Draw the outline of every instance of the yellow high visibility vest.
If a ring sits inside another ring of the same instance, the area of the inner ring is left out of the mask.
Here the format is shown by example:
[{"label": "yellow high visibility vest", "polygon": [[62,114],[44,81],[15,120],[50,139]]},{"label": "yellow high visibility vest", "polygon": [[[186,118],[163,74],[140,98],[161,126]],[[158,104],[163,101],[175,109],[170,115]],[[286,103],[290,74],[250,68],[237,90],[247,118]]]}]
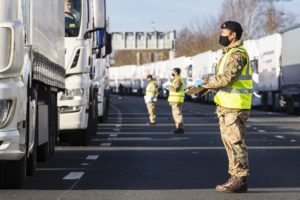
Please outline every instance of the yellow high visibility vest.
[{"label": "yellow high visibility vest", "polygon": [[226,71],[227,63],[229,59],[232,54],[233,53],[238,51],[246,53],[247,57],[247,63],[244,67],[240,76],[238,80],[236,81],[230,86],[223,88],[219,89],[217,93],[214,98],[215,103],[220,106],[227,108],[240,109],[251,109],[252,99],[253,86],[252,79],[252,68],[247,52],[244,47],[245,46],[238,46],[240,47],[233,48],[228,52],[224,55],[220,63],[217,67],[217,74],[222,74]]},{"label": "yellow high visibility vest", "polygon": [[[146,96],[152,96],[153,93],[150,89],[150,88],[153,84],[155,88],[156,86],[157,85],[155,81],[150,81],[152,82],[149,82],[146,88]],[[157,89],[154,95],[156,98],[158,96],[158,92]]]},{"label": "yellow high visibility vest", "polygon": [[180,77],[178,77],[174,79],[172,84],[174,85],[175,81],[177,81],[179,79],[181,82],[181,87],[179,91],[177,92],[170,91],[168,99],[168,102],[173,103],[183,103],[184,101],[185,94],[184,89],[184,82],[182,78]]}]

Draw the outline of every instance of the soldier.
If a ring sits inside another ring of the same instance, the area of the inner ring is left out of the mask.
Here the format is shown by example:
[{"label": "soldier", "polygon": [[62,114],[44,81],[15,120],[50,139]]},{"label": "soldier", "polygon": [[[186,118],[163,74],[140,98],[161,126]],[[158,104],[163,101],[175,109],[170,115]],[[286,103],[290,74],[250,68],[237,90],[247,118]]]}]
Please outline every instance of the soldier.
[{"label": "soldier", "polygon": [[172,84],[168,87],[169,93],[168,101],[170,104],[172,108],[172,112],[173,118],[175,122],[176,128],[177,129],[172,132],[175,134],[183,134],[184,132],[184,128],[182,112],[182,106],[184,102],[185,93],[184,90],[184,82],[182,78],[180,76],[181,70],[178,68],[174,68],[172,71],[173,80]]},{"label": "soldier", "polygon": [[227,153],[229,164],[229,168],[228,172],[231,176],[227,182],[216,187],[216,191],[227,192],[231,192],[235,193],[240,192],[247,192],[248,188],[246,180],[249,173],[248,151],[245,143],[246,121],[249,117],[252,101],[252,69],[247,52],[242,43],[241,38],[243,30],[240,24],[234,21],[227,21],[221,25],[221,35],[219,40],[220,44],[226,47],[223,52],[223,56],[216,68],[216,76],[206,76],[204,79],[204,88],[217,90],[214,100],[217,105],[216,113],[218,115],[222,141],[225,147]]},{"label": "soldier", "polygon": [[158,92],[158,88],[156,83],[153,79],[152,75],[148,75],[147,78],[148,85],[147,85],[145,98],[146,104],[148,110],[149,116],[149,121],[148,125],[155,125],[156,123],[156,116],[155,105],[157,101]]}]

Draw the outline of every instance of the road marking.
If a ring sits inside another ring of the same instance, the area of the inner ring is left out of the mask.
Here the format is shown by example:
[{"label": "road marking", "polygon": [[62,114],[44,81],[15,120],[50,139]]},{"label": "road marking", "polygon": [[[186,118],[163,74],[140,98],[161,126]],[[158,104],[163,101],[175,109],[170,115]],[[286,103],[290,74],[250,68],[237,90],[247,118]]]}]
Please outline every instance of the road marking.
[{"label": "road marking", "polygon": [[[139,131],[133,132],[122,132],[122,135],[169,135],[173,134],[173,133],[166,131],[157,131],[155,132],[151,131],[147,132],[147,131],[140,132],[140,129]],[[200,132],[196,130],[189,130],[187,134],[186,132],[187,137],[189,135],[199,135],[220,134],[220,131],[210,131]],[[282,131],[266,131],[266,134],[271,135],[278,134],[282,134]],[[106,135],[115,134],[111,131],[103,131],[105,132],[97,133],[97,135]],[[290,132],[286,132],[283,134],[299,135],[299,131],[291,131],[293,132],[288,131]],[[247,131],[247,134],[251,134],[255,135],[260,134],[256,131]],[[64,148],[62,147],[55,147],[58,148]]]},{"label": "road marking", "polygon": [[77,168],[38,168],[35,170],[40,171],[68,171],[73,170],[71,171],[80,170],[85,170],[87,169]]},{"label": "road marking", "polygon": [[111,141],[175,141],[184,140],[188,140],[191,138],[187,137],[177,137],[167,138],[163,139],[165,138],[160,139],[158,138],[142,137],[137,138],[133,137],[124,137],[120,138],[109,138],[106,140]]},{"label": "road marking", "polygon": [[119,135],[117,134],[111,134],[108,136],[113,137],[117,137]]},{"label": "road marking", "polygon": [[88,166],[90,164],[88,163],[81,163],[81,166]]},{"label": "road marking", "polygon": [[86,157],[86,160],[97,160],[99,157],[99,155],[90,155]]},{"label": "road marking", "polygon": [[263,133],[267,132],[264,130],[258,130],[258,132]]},{"label": "road marking", "polygon": [[279,135],[274,136],[279,139],[284,139],[286,137]]},{"label": "road marking", "polygon": [[112,130],[115,132],[120,132],[120,129],[118,128]]},{"label": "road marking", "polygon": [[71,172],[62,179],[64,180],[76,180],[81,178],[84,174],[84,172]]},{"label": "road marking", "polygon": [[290,140],[290,142],[295,143],[296,141],[297,140],[294,139]]},{"label": "road marking", "polygon": [[106,147],[110,147],[111,145],[111,143],[101,143],[101,145],[99,146]]},{"label": "road marking", "polygon": [[[89,146],[91,147],[86,147],[83,149],[79,149],[76,147],[66,147],[61,151],[79,152],[77,151],[85,152],[96,151],[94,152],[103,151],[180,151],[207,150],[223,150],[224,148],[223,146],[219,146],[201,147],[108,147],[95,147]],[[300,150],[300,146],[248,146],[247,148],[251,150]]]},{"label": "road marking", "polygon": [[122,127],[122,124],[115,124],[116,127]]},{"label": "road marking", "polygon": [[257,127],[253,127],[254,130],[257,130]]},{"label": "road marking", "polygon": [[[216,127],[218,126],[217,123],[211,123],[203,122],[201,123],[187,123],[184,125],[189,126],[195,127],[206,126],[216,126]],[[122,127],[146,127],[148,126],[144,123],[130,123],[125,124],[122,124]],[[174,126],[174,123],[159,123],[154,126],[158,127],[161,127]],[[112,126],[116,126],[115,125],[114,123],[105,123],[107,124],[102,124],[98,126],[102,127],[102,130],[106,128],[110,127],[110,130]],[[114,128],[113,130],[115,130]]]}]

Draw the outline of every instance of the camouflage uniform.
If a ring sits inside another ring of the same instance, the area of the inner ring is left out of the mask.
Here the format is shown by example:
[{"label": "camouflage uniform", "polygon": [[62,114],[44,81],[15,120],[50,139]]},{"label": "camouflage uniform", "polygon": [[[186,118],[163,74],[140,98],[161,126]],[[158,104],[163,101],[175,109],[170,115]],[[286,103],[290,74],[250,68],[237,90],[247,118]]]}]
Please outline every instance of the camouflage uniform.
[{"label": "camouflage uniform", "polygon": [[[156,123],[156,118],[155,103],[148,103],[146,104],[149,115],[150,124],[151,123]],[[152,80],[151,83],[150,81],[147,87],[147,90],[150,94],[152,97],[156,97],[158,93],[158,90],[156,82]]]},{"label": "camouflage uniform", "polygon": [[[245,141],[246,126],[245,124],[250,114],[250,110],[232,109],[217,106],[216,113],[219,119],[219,124],[221,133],[221,137],[227,153],[229,163],[229,167],[228,171],[231,175],[239,177],[249,176],[249,170],[248,153]],[[247,55],[242,52],[234,52],[227,63],[227,67],[224,73],[210,77],[205,77],[205,85],[202,85],[206,88],[213,89],[218,89],[223,88],[232,84],[238,79],[242,72],[243,68],[247,62]],[[224,49],[223,55],[225,55],[231,48],[239,46],[243,43],[239,41],[234,44]]]},{"label": "camouflage uniform", "polygon": [[[183,103],[172,103],[172,102],[170,103],[172,110],[172,115],[175,122],[176,127],[177,129],[184,128],[184,125],[182,111],[182,107]],[[174,77],[175,80],[172,85],[170,85],[168,89],[170,93],[172,91],[174,92],[178,92],[182,86],[182,82],[179,80],[175,78],[179,77],[178,76]]]}]

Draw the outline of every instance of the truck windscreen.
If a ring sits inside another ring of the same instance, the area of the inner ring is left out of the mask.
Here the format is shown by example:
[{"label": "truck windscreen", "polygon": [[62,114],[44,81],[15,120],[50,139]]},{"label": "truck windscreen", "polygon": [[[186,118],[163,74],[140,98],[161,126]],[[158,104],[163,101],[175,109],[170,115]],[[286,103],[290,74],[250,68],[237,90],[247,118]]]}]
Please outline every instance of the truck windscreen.
[{"label": "truck windscreen", "polygon": [[65,21],[65,36],[68,37],[77,37],[79,33],[80,29],[81,15],[81,0],[64,0],[65,4],[64,2]]}]

